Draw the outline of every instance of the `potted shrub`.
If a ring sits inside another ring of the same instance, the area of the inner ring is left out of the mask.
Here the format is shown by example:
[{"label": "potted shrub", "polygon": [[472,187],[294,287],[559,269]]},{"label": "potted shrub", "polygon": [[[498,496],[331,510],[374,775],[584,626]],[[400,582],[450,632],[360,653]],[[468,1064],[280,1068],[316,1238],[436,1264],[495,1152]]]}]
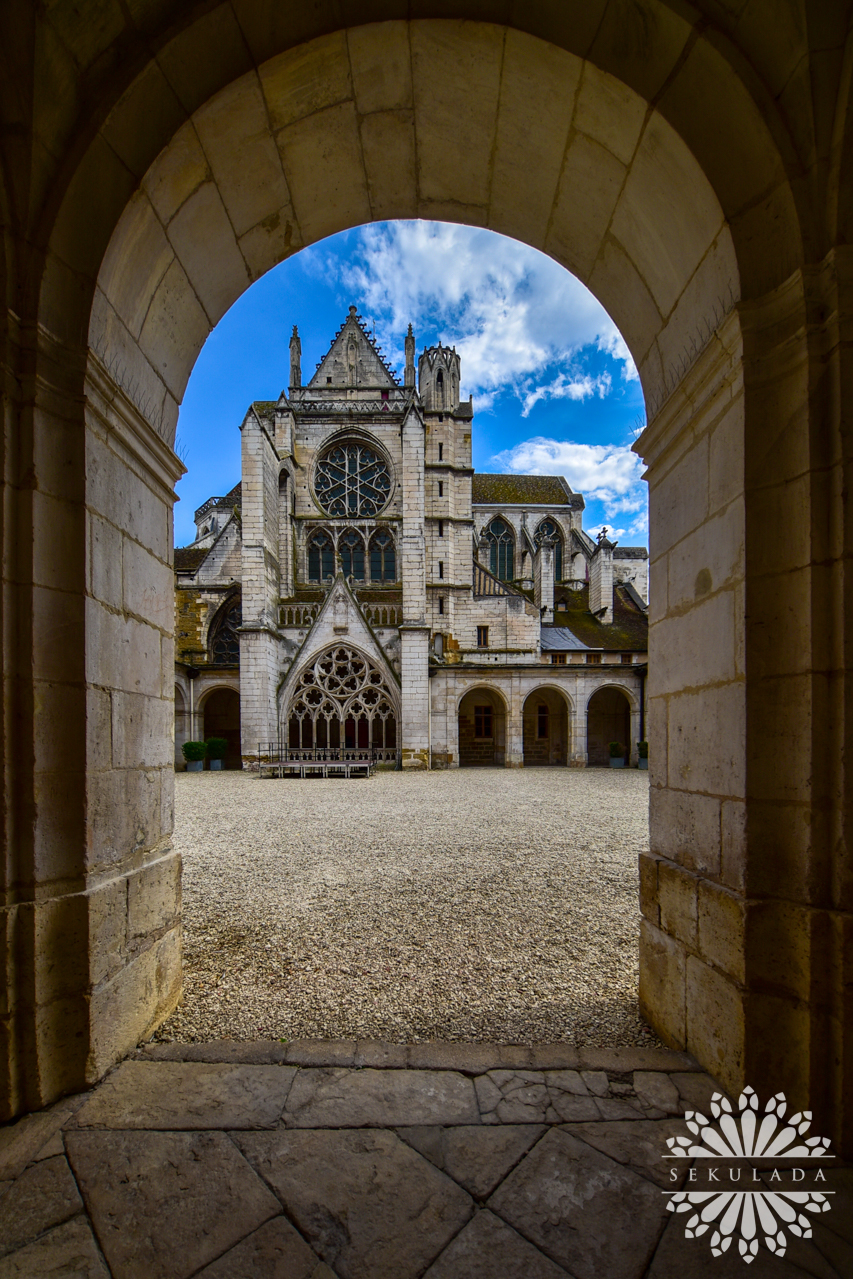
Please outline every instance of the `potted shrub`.
[{"label": "potted shrub", "polygon": [[227,740],[223,738],[211,737],[206,742],[207,757],[209,761],[211,770],[218,771],[223,769],[224,763],[224,758],[227,752],[228,746]]},{"label": "potted shrub", "polygon": [[648,770],[648,741],[640,741],[637,743],[638,757],[638,768],[641,770]]},{"label": "potted shrub", "polygon": [[182,752],[187,763],[187,771],[202,771],[203,767],[203,763],[206,753],[206,746],[205,742],[193,741],[187,741],[182,746]]},{"label": "potted shrub", "polygon": [[609,744],[610,764],[610,768],[624,768],[625,764],[625,748],[619,741],[614,741]]}]

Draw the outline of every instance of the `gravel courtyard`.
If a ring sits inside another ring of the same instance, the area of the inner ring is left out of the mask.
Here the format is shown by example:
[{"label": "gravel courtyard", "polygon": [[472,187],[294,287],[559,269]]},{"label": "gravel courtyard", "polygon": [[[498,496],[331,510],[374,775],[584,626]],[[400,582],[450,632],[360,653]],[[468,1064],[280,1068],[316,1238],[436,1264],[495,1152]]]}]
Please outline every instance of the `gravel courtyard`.
[{"label": "gravel courtyard", "polygon": [[264,780],[242,773],[176,775],[176,844],[184,858],[184,995],[181,1005],[155,1036],[162,1040],[282,1038],[379,1039],[394,1042],[455,1040],[612,1046],[657,1043],[638,1015],[636,993],[638,932],[637,853],[647,847],[647,773],[544,768],[514,771],[498,769],[378,774],[369,780]]}]

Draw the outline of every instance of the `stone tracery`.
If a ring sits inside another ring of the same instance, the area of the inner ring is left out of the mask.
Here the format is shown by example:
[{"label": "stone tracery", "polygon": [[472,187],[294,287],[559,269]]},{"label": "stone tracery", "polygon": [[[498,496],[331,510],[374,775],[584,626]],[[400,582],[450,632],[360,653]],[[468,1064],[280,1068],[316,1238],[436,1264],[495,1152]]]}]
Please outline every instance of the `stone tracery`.
[{"label": "stone tracery", "polygon": [[338,644],[324,651],[307,666],[300,676],[286,713],[287,743],[291,749],[344,749],[375,750],[383,760],[396,758],[396,700],[389,689],[384,675],[374,663],[348,645]]}]

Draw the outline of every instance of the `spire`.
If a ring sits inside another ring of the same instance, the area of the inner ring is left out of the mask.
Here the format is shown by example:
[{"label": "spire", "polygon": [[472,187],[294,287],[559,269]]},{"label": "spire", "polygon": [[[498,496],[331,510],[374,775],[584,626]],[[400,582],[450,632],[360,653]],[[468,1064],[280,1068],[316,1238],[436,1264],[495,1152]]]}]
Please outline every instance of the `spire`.
[{"label": "spire", "polygon": [[407,334],[405,338],[405,367],[404,382],[407,387],[414,387],[415,383],[415,370],[414,363],[415,341],[411,322],[409,323]]},{"label": "spire", "polygon": [[297,388],[301,387],[301,341],[298,334],[298,329],[294,324],[290,344],[290,388]]}]

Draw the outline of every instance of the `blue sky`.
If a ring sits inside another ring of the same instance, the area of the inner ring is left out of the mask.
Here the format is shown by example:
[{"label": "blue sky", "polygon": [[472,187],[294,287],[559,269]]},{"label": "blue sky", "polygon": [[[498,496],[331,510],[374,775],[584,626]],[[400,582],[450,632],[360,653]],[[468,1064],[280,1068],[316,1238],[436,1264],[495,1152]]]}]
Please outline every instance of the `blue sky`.
[{"label": "blue sky", "polygon": [[484,229],[408,220],[346,231],[299,253],[263,277],[236,302],[209,337],[194,368],[180,413],[177,446],[189,470],[179,485],[174,527],[177,546],[194,540],[193,511],[210,496],[227,493],[240,476],[240,424],[252,399],[277,399],[289,378],[289,336],[295,322],[301,335],[303,380],[307,382],[353,302],[393,366],[402,373],[404,333],[412,322],[418,351],[441,340],[461,353],[462,396],[474,395],[474,465],[476,470],[561,475],[586,498],[585,527],[593,535],[604,523],[623,544],[647,545],[647,496],[640,461],[630,450],[644,413],[641,389],[628,350],[609,316],[579,281],[540,252]]}]

